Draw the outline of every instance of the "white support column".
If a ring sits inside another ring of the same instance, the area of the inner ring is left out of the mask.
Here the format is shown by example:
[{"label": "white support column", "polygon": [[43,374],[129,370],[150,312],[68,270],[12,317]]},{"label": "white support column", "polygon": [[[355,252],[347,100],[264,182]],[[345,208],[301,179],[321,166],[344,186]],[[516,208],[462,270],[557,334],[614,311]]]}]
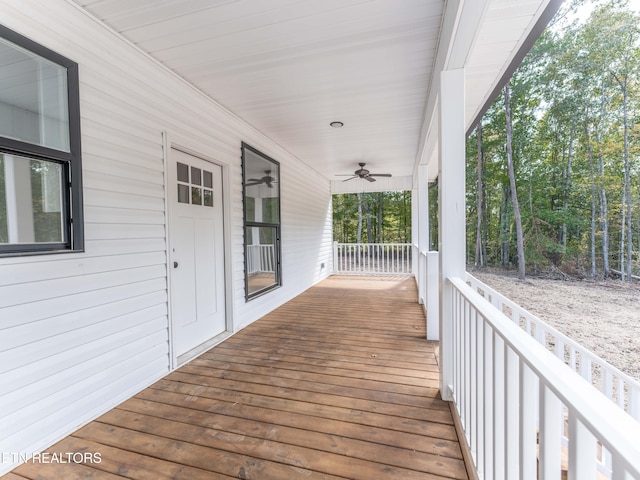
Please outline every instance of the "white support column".
[{"label": "white support column", "polygon": [[418,287],[420,303],[425,304],[427,301],[427,291],[428,287],[426,261],[426,253],[428,249],[429,216],[428,207],[428,184],[427,169],[426,165],[419,165],[417,172],[418,176],[417,185],[417,208],[416,223],[417,239],[418,261]]},{"label": "white support column", "polygon": [[427,332],[427,340],[439,341],[439,292],[438,269],[438,252],[429,252],[429,220],[428,169],[427,165],[418,165],[417,203],[417,216],[414,220],[417,226],[417,247],[419,259],[418,263],[417,278],[419,298],[420,303],[426,304]]},{"label": "white support column", "polygon": [[415,276],[418,289],[418,303],[423,304],[424,302],[424,297],[421,293],[422,278],[421,271],[421,267],[419,229],[419,225],[421,214],[419,207],[419,191],[420,187],[418,183],[418,186],[412,189],[411,202],[411,228],[411,239],[412,247],[409,249],[412,251],[411,260],[411,270]]},{"label": "white support column", "polygon": [[427,274],[427,318],[432,320],[428,321],[427,330],[427,340],[440,340],[440,310],[439,265],[439,253],[436,251],[429,251],[426,258]]},{"label": "white support column", "polygon": [[441,71],[440,97],[439,178],[439,245],[440,267],[440,335],[441,375],[441,393],[444,400],[453,401],[451,388],[453,376],[453,363],[452,346],[454,340],[452,326],[453,304],[453,288],[446,278],[455,277],[464,278],[466,266],[465,261],[465,134],[464,69]]}]

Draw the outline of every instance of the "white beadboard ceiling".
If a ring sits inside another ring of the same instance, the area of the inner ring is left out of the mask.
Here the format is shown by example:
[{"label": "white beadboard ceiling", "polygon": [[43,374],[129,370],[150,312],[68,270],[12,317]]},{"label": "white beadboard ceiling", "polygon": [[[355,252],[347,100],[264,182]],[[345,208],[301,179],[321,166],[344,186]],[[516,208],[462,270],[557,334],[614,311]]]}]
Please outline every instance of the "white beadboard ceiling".
[{"label": "white beadboard ceiling", "polygon": [[[437,87],[434,72],[442,68],[467,68],[467,127],[471,123],[550,0],[133,0],[72,0],[88,12],[309,165],[336,184],[345,178],[334,175],[353,172],[362,161],[372,173],[391,173],[398,181],[398,188],[405,188],[418,163],[432,163],[437,142],[437,129],[434,125]],[[394,180],[372,183],[357,179],[340,185],[342,190],[383,187],[393,189]],[[345,122],[340,130],[329,126],[331,121]]]}]

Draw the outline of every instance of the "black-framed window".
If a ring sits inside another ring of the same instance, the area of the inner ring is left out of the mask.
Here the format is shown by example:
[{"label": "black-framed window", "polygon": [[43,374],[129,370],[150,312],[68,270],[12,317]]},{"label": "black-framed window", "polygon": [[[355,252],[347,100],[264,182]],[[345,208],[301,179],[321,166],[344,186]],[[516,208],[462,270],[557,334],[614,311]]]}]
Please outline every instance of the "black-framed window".
[{"label": "black-framed window", "polygon": [[0,256],[8,256],[71,251],[82,251],[84,247],[83,221],[78,64],[5,27],[0,25]]},{"label": "black-framed window", "polygon": [[282,285],[281,259],[280,186],[280,167],[279,163],[243,142],[242,153],[244,216],[245,291],[245,299],[249,300],[274,289]]}]

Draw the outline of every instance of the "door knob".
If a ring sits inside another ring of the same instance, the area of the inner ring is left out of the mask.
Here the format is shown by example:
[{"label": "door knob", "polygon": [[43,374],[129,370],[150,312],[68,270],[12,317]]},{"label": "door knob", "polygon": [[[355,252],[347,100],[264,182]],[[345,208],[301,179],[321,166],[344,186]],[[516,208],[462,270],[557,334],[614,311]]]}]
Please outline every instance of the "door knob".
[{"label": "door knob", "polygon": [[173,263],[173,267],[176,268],[178,268],[178,264],[179,266],[178,262],[174,261]]}]

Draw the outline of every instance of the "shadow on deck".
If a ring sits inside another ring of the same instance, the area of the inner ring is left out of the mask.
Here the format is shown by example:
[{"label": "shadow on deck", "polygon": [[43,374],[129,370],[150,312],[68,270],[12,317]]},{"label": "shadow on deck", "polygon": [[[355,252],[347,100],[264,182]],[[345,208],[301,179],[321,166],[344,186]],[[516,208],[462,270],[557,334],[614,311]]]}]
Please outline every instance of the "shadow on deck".
[{"label": "shadow on deck", "polygon": [[439,399],[435,344],[425,341],[425,320],[412,277],[330,277],[50,448],[48,452],[100,452],[100,464],[24,464],[6,476],[4,480],[39,479],[218,479],[334,479],[466,479],[467,476],[448,404]]}]

